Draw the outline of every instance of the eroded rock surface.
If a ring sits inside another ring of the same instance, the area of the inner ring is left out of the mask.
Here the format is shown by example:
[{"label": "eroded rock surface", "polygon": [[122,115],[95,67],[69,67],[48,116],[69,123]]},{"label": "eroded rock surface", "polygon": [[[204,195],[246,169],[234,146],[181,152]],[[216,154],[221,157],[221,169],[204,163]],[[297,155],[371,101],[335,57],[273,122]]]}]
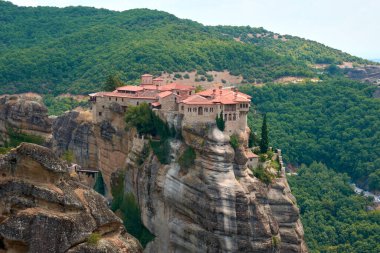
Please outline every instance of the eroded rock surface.
[{"label": "eroded rock surface", "polygon": [[[66,165],[60,160],[48,149],[37,145],[24,143],[6,155],[0,156],[0,252],[29,252],[33,253],[66,252],[141,252],[141,245],[125,231],[121,221],[108,207],[104,198],[96,192],[80,183],[74,174],[70,175]],[[91,244],[87,239],[94,233],[100,234],[100,239]]]},{"label": "eroded rock surface", "polygon": [[[139,149],[134,147],[127,160],[126,173],[126,190],[134,193],[137,198],[142,210],[142,219],[149,230],[156,235],[155,240],[148,245],[144,252],[301,252],[307,252],[298,210],[285,178],[278,178],[270,185],[266,185],[251,175],[245,164],[247,159],[241,149],[234,150],[229,143],[229,137],[215,128],[199,128],[185,128],[182,133],[185,142],[176,141],[173,144],[172,161],[171,165],[160,165],[155,156],[151,154],[142,165],[137,165]],[[189,146],[195,149],[197,157],[193,166],[187,169],[180,167],[176,161],[180,153]]]},{"label": "eroded rock surface", "polygon": [[21,131],[24,133],[32,134],[40,136],[46,139],[50,139],[52,128],[52,120],[48,116],[47,108],[43,104],[40,97],[34,97],[26,95],[4,95],[0,97],[0,145],[3,145],[8,139],[8,132],[10,128],[16,131]]}]

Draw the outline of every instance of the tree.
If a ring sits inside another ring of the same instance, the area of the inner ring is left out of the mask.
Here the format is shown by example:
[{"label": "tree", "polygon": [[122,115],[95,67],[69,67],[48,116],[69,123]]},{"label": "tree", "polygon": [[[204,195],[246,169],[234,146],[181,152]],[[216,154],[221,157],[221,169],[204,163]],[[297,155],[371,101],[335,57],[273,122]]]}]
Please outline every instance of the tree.
[{"label": "tree", "polygon": [[105,195],[105,186],[104,181],[102,175],[102,173],[100,172],[98,173],[97,174],[95,183],[94,188],[95,191],[102,195]]},{"label": "tree", "polygon": [[249,136],[248,143],[248,147],[251,148],[255,146],[256,142],[256,138],[255,134],[251,129]]},{"label": "tree", "polygon": [[260,149],[261,153],[266,153],[268,151],[269,143],[268,131],[267,122],[267,118],[265,113],[262,125],[261,139],[260,144]]},{"label": "tree", "polygon": [[118,87],[125,85],[120,79],[119,76],[115,75],[109,75],[103,87],[103,90],[108,91],[113,91]]},{"label": "tree", "polygon": [[219,130],[224,131],[225,127],[225,122],[223,118],[223,111],[221,111],[219,116],[218,114],[216,117],[216,124]]}]

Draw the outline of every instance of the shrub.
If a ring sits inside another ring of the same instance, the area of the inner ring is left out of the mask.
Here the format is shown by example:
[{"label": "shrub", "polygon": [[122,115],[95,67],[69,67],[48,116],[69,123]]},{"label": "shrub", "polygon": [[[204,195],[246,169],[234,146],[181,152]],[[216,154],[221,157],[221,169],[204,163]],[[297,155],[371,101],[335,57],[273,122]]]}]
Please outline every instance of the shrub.
[{"label": "shrub", "polygon": [[69,163],[72,163],[74,160],[74,154],[72,150],[66,150],[63,154],[61,158],[62,159]]},{"label": "shrub", "polygon": [[235,149],[239,147],[239,139],[237,135],[236,134],[232,134],[234,135],[231,135],[230,139],[230,143],[233,148]]},{"label": "shrub", "polygon": [[260,154],[259,157],[259,161],[261,162],[265,162],[267,160],[267,156],[264,154]]},{"label": "shrub", "polygon": [[272,158],[274,154],[274,152],[272,151],[268,151],[267,154],[267,156],[269,160],[272,159]]},{"label": "shrub", "polygon": [[262,182],[268,185],[269,184],[273,181],[272,180],[273,176],[265,169],[261,166],[258,166],[256,169],[252,170],[253,173],[255,177],[259,179]]},{"label": "shrub", "polygon": [[157,157],[161,164],[169,164],[170,162],[170,145],[169,140],[165,140],[157,141],[151,140],[150,143],[150,145],[154,153]]},{"label": "shrub", "polygon": [[89,236],[87,239],[87,243],[91,245],[97,245],[99,242],[101,238],[101,235],[99,233],[95,232],[90,235]]},{"label": "shrub", "polygon": [[223,79],[221,80],[223,84],[226,84],[226,80]]},{"label": "shrub", "polygon": [[102,174],[99,170],[99,173],[97,173],[95,184],[93,189],[100,194],[104,196],[105,194],[105,185],[102,175]]},{"label": "shrub", "polygon": [[185,73],[183,77],[186,79],[189,79],[190,78],[189,74],[186,73],[186,75]]},{"label": "shrub", "polygon": [[177,73],[173,76],[176,78],[182,78],[182,75],[178,73]]},{"label": "shrub", "polygon": [[196,158],[196,154],[193,148],[192,147],[188,147],[179,158],[178,162],[181,167],[186,169],[191,167],[193,165]]}]

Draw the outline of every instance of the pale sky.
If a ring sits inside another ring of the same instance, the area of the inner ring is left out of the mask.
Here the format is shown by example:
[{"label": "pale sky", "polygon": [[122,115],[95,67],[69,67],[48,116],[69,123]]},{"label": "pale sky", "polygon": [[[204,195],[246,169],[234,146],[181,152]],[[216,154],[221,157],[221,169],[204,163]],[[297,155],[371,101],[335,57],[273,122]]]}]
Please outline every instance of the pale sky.
[{"label": "pale sky", "polygon": [[178,17],[190,19],[208,25],[237,25],[257,27],[263,27],[268,30],[282,34],[289,34],[317,41],[329,46],[339,49],[354,55],[369,59],[380,59],[380,0],[190,0],[128,0],[122,1],[110,0],[11,0],[15,5],[30,6],[56,6],[61,7],[82,5],[121,11],[136,8],[145,8],[161,10],[174,14]]}]

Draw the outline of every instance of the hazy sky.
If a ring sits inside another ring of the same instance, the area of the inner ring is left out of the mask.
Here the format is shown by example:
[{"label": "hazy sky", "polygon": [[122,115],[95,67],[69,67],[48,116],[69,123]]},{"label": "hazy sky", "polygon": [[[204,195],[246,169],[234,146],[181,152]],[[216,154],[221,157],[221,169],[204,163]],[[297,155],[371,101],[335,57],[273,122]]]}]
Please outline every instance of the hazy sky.
[{"label": "hazy sky", "polygon": [[26,6],[75,6],[79,5],[116,10],[120,11],[135,8],[148,8],[166,11],[182,18],[188,18],[209,25],[248,25],[254,27],[263,27],[274,32],[299,36],[305,38],[314,40],[361,57],[372,59],[380,57],[380,0],[190,0],[127,0],[123,1],[109,0],[11,0],[14,4]]}]

